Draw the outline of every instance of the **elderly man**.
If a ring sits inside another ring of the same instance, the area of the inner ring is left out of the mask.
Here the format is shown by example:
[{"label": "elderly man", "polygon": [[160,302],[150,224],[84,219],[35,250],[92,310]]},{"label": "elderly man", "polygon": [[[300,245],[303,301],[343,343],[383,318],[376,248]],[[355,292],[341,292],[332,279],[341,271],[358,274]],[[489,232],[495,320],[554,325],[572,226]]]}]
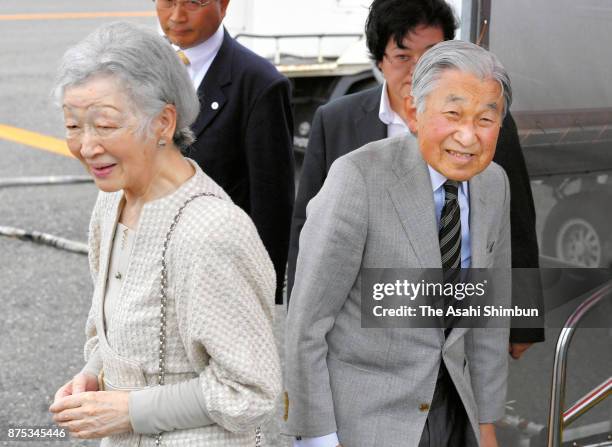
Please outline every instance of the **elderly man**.
[{"label": "elderly man", "polygon": [[197,91],[200,102],[200,113],[192,127],[197,140],[186,153],[206,171],[252,219],[275,267],[277,280],[276,303],[281,304],[287,256],[291,218],[294,200],[294,163],[292,147],[293,120],[290,101],[290,83],[269,62],[236,42],[221,25],[230,0],[154,0],[160,25],[167,38],[176,46]]},{"label": "elderly man", "polygon": [[[507,377],[507,328],[455,328],[448,332],[438,328],[410,329],[361,329],[361,289],[364,269],[392,267],[410,268],[489,267],[510,269],[510,189],[504,170],[492,162],[500,127],[512,99],[508,75],[495,56],[474,44],[451,40],[437,44],[420,58],[413,75],[412,98],[405,101],[406,115],[416,141],[405,134],[369,144],[335,161],[319,194],[309,203],[308,216],[302,233],[294,287],[287,323],[286,356],[286,385],[288,401],[286,433],[296,437],[294,446],[366,447],[380,446],[425,447],[497,446],[493,422],[503,416]],[[510,303],[509,281],[496,290],[504,303]]]},{"label": "elderly man", "polygon": [[[299,236],[306,217],[306,205],[319,191],[333,162],[339,157],[370,142],[408,132],[408,125],[403,103],[410,93],[412,75],[416,62],[423,53],[437,43],[454,38],[457,24],[450,5],[444,0],[373,0],[371,5],[365,28],[366,42],[372,59],[385,78],[384,85],[340,98],[320,107],[315,115],[306,152],[293,214],[288,262],[288,296],[292,289],[299,246]],[[507,112],[500,130],[494,161],[503,168],[508,176],[511,190],[511,232],[512,264],[514,268],[538,268],[538,247],[535,228],[535,210],[528,176],[516,126],[511,114]],[[532,343],[544,341],[544,329],[515,327],[510,332],[510,353],[516,360]],[[526,296],[532,297],[535,306],[542,306],[539,275],[528,277],[524,274],[513,278],[513,295],[524,300]]]}]

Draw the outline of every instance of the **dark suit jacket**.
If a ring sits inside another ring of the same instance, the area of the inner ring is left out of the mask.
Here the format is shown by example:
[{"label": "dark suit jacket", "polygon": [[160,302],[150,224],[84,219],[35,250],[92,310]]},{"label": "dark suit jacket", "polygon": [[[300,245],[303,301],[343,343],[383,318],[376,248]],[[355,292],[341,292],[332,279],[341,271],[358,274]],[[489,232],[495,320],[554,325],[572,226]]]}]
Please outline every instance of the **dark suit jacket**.
[{"label": "dark suit jacket", "polygon": [[273,262],[277,277],[276,303],[282,303],[282,295],[294,196],[294,161],[292,149],[293,121],[290,100],[290,83],[266,60],[236,42],[226,31],[222,45],[198,89],[200,104],[200,114],[192,127],[197,139],[188,153],[212,179],[216,181],[230,196],[234,202],[250,215]]},{"label": "dark suit jacket", "polygon": [[[288,265],[288,297],[293,286],[299,243],[299,236],[306,218],[306,204],[319,192],[331,165],[337,158],[370,142],[387,137],[387,127],[378,117],[382,87],[380,86],[340,98],[319,108],[314,117],[297,194],[292,223]],[[516,125],[511,115],[507,114],[499,136],[494,161],[503,167],[509,179],[511,194],[511,234],[512,268],[535,268],[539,266],[537,241],[535,227],[535,210],[527,171],[518,136]],[[543,309],[539,274],[534,270],[528,279],[528,272],[515,276],[513,283],[513,296],[519,296],[527,290],[533,295],[533,305]],[[516,328],[511,331],[511,342],[538,342],[544,339],[544,329],[520,329]]]}]

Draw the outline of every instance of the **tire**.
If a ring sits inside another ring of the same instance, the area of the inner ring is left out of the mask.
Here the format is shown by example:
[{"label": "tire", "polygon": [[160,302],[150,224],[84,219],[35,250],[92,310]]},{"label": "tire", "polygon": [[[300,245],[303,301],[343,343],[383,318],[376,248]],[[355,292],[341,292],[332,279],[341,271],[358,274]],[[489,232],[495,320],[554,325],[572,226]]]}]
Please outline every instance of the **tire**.
[{"label": "tire", "polygon": [[[596,202],[592,196],[582,195],[560,201],[551,211],[544,226],[542,241],[543,253],[568,263],[583,267],[608,267],[612,260],[612,225],[606,222],[606,212],[603,207],[596,205],[602,203],[601,196]],[[610,203],[610,198],[606,197],[605,203]]]}]

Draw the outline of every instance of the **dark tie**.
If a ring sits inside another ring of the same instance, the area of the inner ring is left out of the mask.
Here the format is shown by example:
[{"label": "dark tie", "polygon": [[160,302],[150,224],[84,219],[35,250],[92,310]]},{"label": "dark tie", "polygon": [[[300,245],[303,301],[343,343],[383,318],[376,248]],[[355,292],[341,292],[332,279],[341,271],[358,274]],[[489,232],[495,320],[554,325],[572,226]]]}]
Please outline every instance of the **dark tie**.
[{"label": "dark tie", "polygon": [[445,202],[441,214],[439,235],[440,249],[445,282],[452,282],[458,274],[461,266],[461,231],[460,210],[458,200],[458,188],[459,184],[457,181],[447,180],[444,185],[445,193]]},{"label": "dark tie", "polygon": [[[444,185],[445,193],[445,202],[442,211],[440,221],[439,239],[444,283],[451,283],[457,280],[459,277],[461,265],[461,232],[460,209],[458,199],[458,192],[459,182],[451,180],[447,180]],[[446,336],[451,331],[449,327],[445,332]],[[449,322],[447,318],[447,327]]]}]

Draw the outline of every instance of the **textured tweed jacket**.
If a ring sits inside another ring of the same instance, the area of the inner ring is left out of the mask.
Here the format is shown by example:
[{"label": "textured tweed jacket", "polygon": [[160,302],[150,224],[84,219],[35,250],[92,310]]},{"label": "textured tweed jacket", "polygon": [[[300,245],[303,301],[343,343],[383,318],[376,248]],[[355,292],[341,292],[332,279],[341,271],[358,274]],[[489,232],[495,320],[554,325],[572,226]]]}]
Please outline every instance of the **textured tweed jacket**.
[{"label": "textured tweed jacket", "polygon": [[[202,428],[164,432],[162,446],[255,446],[255,428],[273,412],[274,402],[280,391],[280,366],[272,331],[272,313],[275,285],[274,268],[254,226],[246,214],[234,204],[219,186],[196,166],[196,174],[172,194],[146,204],[142,210],[130,262],[114,313],[103,316],[104,299],[112,241],[121,207],[122,192],[100,193],[92,215],[89,238],[90,250],[90,265],[94,283],[93,301],[86,327],[85,357],[89,370],[103,368],[106,389],[135,390],[157,385],[160,314],[160,272],[164,238],[178,210],[189,197],[201,192],[210,192],[219,197],[201,197],[188,204],[172,236],[167,253],[168,281],[166,385],[199,376],[210,422]],[[103,439],[101,446],[154,446],[155,437],[130,433]],[[105,334],[104,317],[113,330]]]}]

